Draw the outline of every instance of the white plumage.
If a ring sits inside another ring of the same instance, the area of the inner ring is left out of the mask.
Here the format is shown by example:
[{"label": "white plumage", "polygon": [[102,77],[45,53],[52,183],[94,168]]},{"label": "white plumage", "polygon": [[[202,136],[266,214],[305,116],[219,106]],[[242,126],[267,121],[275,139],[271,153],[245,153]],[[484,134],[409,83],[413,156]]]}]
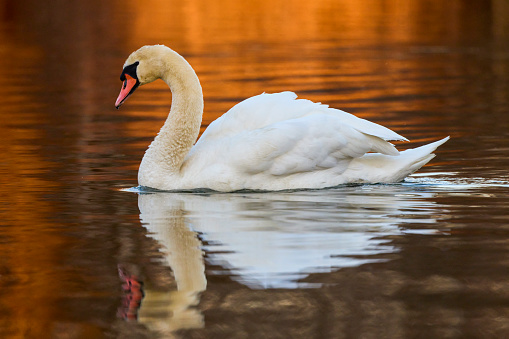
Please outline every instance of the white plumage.
[{"label": "white plumage", "polygon": [[161,77],[169,85],[173,93],[173,103],[168,119],[145,155],[139,170],[139,185],[166,190],[176,190],[205,188],[220,191],[232,191],[244,189],[275,190],[330,187],[348,183],[386,183],[400,181],[421,167],[435,156],[431,153],[448,139],[448,137],[434,143],[399,153],[389,140],[408,140],[387,128],[325,105],[301,99],[291,92],[258,95],[239,103],[218,119],[211,123],[195,145],[203,111],[203,97],[198,79],[191,67],[182,57],[166,46],[144,46],[126,60],[125,68],[138,62],[136,73],[141,85]]}]

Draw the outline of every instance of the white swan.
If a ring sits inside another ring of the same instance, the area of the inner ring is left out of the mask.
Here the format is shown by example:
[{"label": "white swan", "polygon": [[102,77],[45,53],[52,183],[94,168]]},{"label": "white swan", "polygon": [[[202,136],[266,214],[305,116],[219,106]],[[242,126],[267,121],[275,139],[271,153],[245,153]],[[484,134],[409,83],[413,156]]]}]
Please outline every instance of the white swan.
[{"label": "white swan", "polygon": [[198,136],[203,112],[203,94],[197,75],[187,61],[176,52],[163,45],[143,46],[131,54],[125,62],[121,78],[123,86],[115,104],[117,108],[141,85],[160,79],[165,80],[172,92],[172,106],[168,117],[160,131],[145,153],[138,172],[138,185],[163,190],[183,190],[203,188],[219,191],[232,191],[245,189],[276,190],[331,187],[347,183],[387,183],[400,181],[424,165],[434,157],[433,151],[450,137],[421,147],[400,152],[387,140],[408,140],[387,128],[322,104],[300,99],[293,92],[287,92],[254,96],[236,105],[222,116],[210,124],[197,143],[193,146]]}]

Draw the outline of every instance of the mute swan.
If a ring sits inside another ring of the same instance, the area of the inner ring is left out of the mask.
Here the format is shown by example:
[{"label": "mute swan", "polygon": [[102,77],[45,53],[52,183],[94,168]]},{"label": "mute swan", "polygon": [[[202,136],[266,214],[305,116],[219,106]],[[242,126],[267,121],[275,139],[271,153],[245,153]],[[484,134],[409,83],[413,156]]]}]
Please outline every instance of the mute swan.
[{"label": "mute swan", "polygon": [[421,147],[399,152],[388,140],[408,140],[387,128],[325,105],[298,98],[296,94],[289,92],[257,95],[241,102],[210,124],[197,143],[193,146],[198,136],[203,114],[203,98],[201,86],[196,74],[188,62],[171,48],[161,45],[143,47],[131,54],[126,61],[120,78],[123,85],[115,104],[117,109],[139,86],[161,79],[167,83],[172,92],[172,105],[168,118],[143,157],[138,174],[138,185],[163,190],[183,190],[204,188],[219,191],[233,191],[245,189],[272,190],[323,188],[349,183],[388,183],[400,181],[424,165],[434,157],[433,151],[449,139],[449,137]]}]

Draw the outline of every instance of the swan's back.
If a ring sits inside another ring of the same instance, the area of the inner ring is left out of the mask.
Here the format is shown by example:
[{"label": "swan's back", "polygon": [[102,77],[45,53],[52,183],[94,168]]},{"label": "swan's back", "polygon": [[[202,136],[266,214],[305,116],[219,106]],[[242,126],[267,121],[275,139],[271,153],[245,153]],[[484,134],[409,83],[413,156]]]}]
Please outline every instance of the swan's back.
[{"label": "swan's back", "polygon": [[330,108],[326,105],[319,103],[315,103],[309,100],[303,99],[297,99],[297,95],[292,92],[282,92],[280,93],[268,94],[266,93],[249,98],[236,105],[222,116],[213,122],[209,126],[202,136],[202,139],[215,138],[220,138],[234,135],[240,132],[262,128],[278,122],[305,117],[312,115],[328,115],[340,119],[342,123],[354,128],[360,132],[381,138],[385,140],[408,140],[400,135],[387,128],[364,119],[359,118],[349,113],[336,109]]}]

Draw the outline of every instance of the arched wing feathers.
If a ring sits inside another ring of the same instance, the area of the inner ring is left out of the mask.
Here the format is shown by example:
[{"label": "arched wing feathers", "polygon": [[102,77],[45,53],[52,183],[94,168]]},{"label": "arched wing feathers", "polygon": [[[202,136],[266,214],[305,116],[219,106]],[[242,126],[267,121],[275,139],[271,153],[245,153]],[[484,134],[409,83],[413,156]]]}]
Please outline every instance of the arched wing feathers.
[{"label": "arched wing feathers", "polygon": [[273,94],[264,94],[250,98],[240,103],[210,125],[194,148],[198,149],[213,146],[210,151],[225,153],[215,155],[228,157],[230,166],[234,166],[243,171],[252,174],[264,172],[277,176],[303,172],[332,169],[339,174],[343,172],[352,158],[358,158],[369,152],[375,152],[396,156],[400,154],[387,140],[407,140],[401,136],[387,128],[357,117],[348,113],[306,100],[296,100],[296,94],[289,92]]},{"label": "arched wing feathers", "polygon": [[350,126],[365,134],[375,136],[387,141],[394,140],[408,141],[406,138],[381,125],[359,118],[352,114],[304,99],[297,99],[297,95],[292,92],[280,92],[282,93],[266,94],[266,93],[249,98],[232,107],[229,111],[209,125],[202,138],[210,138],[230,136],[243,131],[252,130],[265,127],[278,122],[307,116],[317,114],[323,114],[333,116],[341,120],[341,122]]}]

